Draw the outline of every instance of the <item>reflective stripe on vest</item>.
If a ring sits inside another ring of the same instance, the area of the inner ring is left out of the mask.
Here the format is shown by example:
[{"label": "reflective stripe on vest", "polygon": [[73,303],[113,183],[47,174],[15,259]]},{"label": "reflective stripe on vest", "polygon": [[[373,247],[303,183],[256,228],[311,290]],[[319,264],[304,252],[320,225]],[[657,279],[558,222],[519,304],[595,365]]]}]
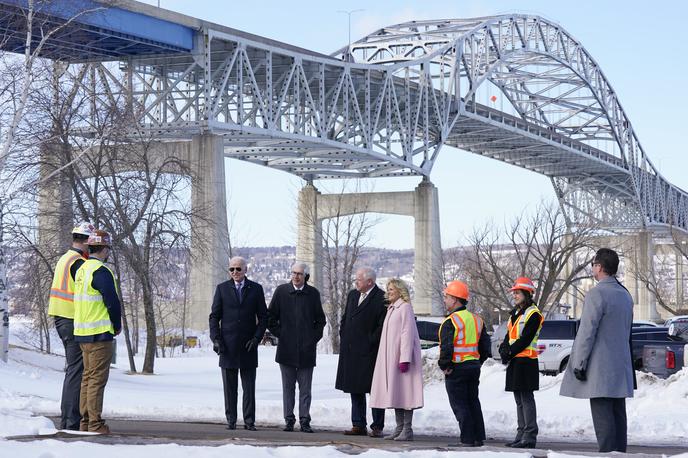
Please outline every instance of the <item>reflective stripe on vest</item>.
[{"label": "reflective stripe on vest", "polygon": [[[530,317],[535,313],[540,313],[537,306],[533,304],[526,309],[524,313],[519,316],[513,326],[510,319],[507,325],[509,339],[509,344],[512,344],[521,337],[525,325]],[[540,322],[537,330],[532,340],[526,348],[514,357],[519,357],[537,359],[538,355],[537,350],[537,343],[540,330],[541,330],[544,319],[541,314],[540,315]]]},{"label": "reflective stripe on vest", "polygon": [[74,281],[71,276],[70,270],[75,261],[79,259],[83,259],[82,255],[72,250],[70,250],[61,256],[56,265],[50,291],[49,300],[48,315],[69,318],[74,318],[74,312],[73,295],[74,289]]},{"label": "reflective stripe on vest", "polygon": [[101,334],[107,332],[114,334],[114,328],[111,322],[107,308],[99,291],[92,287],[93,274],[102,266],[105,267],[112,276],[114,282],[114,275],[110,269],[104,266],[103,262],[94,258],[85,261],[77,272],[74,291],[74,336],[87,336]]},{"label": "reflective stripe on vest", "polygon": [[478,316],[464,309],[453,313],[444,321],[450,320],[454,328],[453,352],[452,361],[456,363],[479,359],[478,343],[483,325],[482,319]]}]

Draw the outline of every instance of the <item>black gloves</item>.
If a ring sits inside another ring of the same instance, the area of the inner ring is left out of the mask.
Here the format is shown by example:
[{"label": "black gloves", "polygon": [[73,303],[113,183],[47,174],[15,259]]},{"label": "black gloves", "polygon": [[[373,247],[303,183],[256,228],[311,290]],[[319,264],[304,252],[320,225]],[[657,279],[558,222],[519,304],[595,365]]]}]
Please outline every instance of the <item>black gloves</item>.
[{"label": "black gloves", "polygon": [[581,381],[586,381],[587,379],[586,370],[584,369],[577,369],[577,368],[573,370],[573,371],[575,378]]},{"label": "black gloves", "polygon": [[247,352],[251,352],[256,349],[259,343],[258,339],[254,337],[247,342],[246,341],[245,347]]},{"label": "black gloves", "polygon": [[498,350],[500,355],[501,361],[504,365],[507,365],[511,359],[511,355],[510,346],[507,344],[503,343],[499,346]]},{"label": "black gloves", "polygon": [[223,345],[221,341],[220,340],[216,340],[214,341],[213,342],[213,350],[216,354],[221,355],[223,352]]}]

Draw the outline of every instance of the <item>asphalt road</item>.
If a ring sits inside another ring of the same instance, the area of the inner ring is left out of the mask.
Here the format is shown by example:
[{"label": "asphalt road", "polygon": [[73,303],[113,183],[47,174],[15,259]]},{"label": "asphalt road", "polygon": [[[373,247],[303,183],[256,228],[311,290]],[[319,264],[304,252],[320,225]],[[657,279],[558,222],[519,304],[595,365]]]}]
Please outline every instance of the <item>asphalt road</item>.
[{"label": "asphalt road", "polygon": [[[125,420],[106,420],[113,434],[105,436],[87,436],[62,433],[52,436],[27,436],[11,438],[17,440],[35,440],[39,438],[55,438],[66,441],[90,441],[103,444],[149,444],[172,443],[188,445],[218,446],[228,444],[236,444],[275,447],[291,445],[316,447],[330,445],[345,453],[355,455],[370,449],[382,449],[390,451],[429,450],[458,450],[447,445],[459,441],[457,437],[422,435],[416,435],[413,442],[396,442],[362,436],[344,436],[341,431],[318,430],[313,434],[280,431],[282,427],[257,425],[257,432],[246,431],[240,424],[237,430],[229,431],[222,424]],[[528,450],[536,457],[546,457],[548,451],[569,452],[578,454],[600,456],[594,443],[539,442],[537,449]],[[654,446],[628,445],[628,455],[654,457],[669,456],[688,452],[688,443],[679,445]],[[509,451],[513,450],[503,446],[505,440],[488,438],[483,448],[459,449],[466,451]]]}]

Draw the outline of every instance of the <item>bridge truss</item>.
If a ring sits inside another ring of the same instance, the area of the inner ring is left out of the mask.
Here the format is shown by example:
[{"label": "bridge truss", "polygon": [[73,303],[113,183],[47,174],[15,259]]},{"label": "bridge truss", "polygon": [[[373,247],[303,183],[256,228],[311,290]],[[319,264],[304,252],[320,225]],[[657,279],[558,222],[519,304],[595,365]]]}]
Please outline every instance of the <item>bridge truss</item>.
[{"label": "bridge truss", "polygon": [[[616,230],[671,226],[688,232],[688,194],[663,178],[646,155],[617,96],[598,65],[581,44],[557,24],[536,16],[509,15],[460,20],[415,21],[384,28],[328,56],[200,21],[191,51],[169,49],[166,53],[113,56],[106,53],[59,57],[70,66],[63,76],[92,99],[91,126],[101,122],[102,113],[114,110],[127,113],[140,131],[158,139],[183,140],[206,132],[223,136],[226,156],[283,170],[309,180],[328,178],[397,176],[404,175],[429,176],[440,149],[446,144],[549,176],[571,225],[592,219],[607,228]],[[479,99],[482,92],[499,97],[501,106]]]}]

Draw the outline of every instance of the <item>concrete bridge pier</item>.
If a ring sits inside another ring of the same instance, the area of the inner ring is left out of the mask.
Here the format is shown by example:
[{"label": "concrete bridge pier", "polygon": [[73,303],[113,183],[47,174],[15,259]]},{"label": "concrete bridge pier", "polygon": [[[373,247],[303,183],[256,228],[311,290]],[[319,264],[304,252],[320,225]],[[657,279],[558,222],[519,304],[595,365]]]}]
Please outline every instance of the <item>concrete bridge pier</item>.
[{"label": "concrete bridge pier", "polygon": [[298,198],[298,219],[297,223],[298,229],[296,251],[296,260],[306,263],[310,268],[310,278],[309,283],[317,288],[319,291],[323,292],[323,280],[322,271],[323,267],[322,256],[323,241],[322,236],[322,220],[318,214],[318,201],[322,195],[313,184],[310,182],[300,190]]},{"label": "concrete bridge pier", "polygon": [[[71,245],[71,230],[74,226],[74,217],[72,201],[73,196],[70,181],[65,175],[64,171],[47,178],[61,166],[64,149],[70,146],[59,143],[41,145],[40,151],[40,165],[39,172],[41,180],[38,191],[38,245],[49,260],[54,261]],[[52,275],[48,276],[52,280]]]},{"label": "concrete bridge pier", "polygon": [[629,237],[630,251],[630,256],[626,257],[626,262],[632,264],[626,268],[627,287],[634,299],[634,318],[640,320],[651,320],[656,321],[660,319],[656,306],[656,299],[642,280],[641,275],[649,275],[653,268],[654,248],[652,233],[648,231],[641,231],[636,234]]},{"label": "concrete bridge pier", "polygon": [[192,254],[189,290],[189,302],[187,306],[187,326],[201,331],[208,328],[208,318],[216,285],[228,279],[229,243],[226,202],[223,137],[210,134],[194,135],[190,144],[189,158],[192,174],[192,195],[191,250]]},{"label": "concrete bridge pier", "polygon": [[311,282],[318,289],[323,290],[323,266],[322,249],[323,245],[322,222],[330,218],[362,213],[377,213],[413,216],[415,223],[414,295],[413,302],[415,313],[423,315],[443,315],[441,295],[443,285],[441,241],[440,235],[438,198],[437,189],[431,182],[423,180],[414,191],[408,192],[322,194],[310,182],[299,193],[298,237],[296,255],[298,260],[308,263],[312,267]]}]

